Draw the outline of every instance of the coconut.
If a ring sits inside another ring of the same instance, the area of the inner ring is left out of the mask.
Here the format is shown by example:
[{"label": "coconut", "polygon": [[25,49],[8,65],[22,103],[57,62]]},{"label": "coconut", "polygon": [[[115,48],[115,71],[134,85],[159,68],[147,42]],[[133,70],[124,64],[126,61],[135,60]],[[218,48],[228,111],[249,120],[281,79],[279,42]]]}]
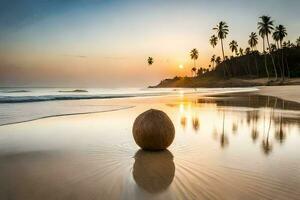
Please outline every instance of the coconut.
[{"label": "coconut", "polygon": [[138,116],[135,120],[133,127],[133,135],[134,139],[138,146],[145,150],[163,150],[170,146],[173,141],[175,134],[175,129],[173,124],[167,114],[159,110],[151,109],[146,111]]}]

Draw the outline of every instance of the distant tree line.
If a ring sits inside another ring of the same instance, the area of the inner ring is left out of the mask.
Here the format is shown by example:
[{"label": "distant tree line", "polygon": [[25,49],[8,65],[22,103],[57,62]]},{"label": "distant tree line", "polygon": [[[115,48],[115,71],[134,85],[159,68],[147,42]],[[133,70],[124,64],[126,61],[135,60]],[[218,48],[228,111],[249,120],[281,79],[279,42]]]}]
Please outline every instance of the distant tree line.
[{"label": "distant tree line", "polygon": [[[258,34],[255,32],[251,32],[247,42],[248,46],[244,49],[239,46],[237,41],[233,40],[229,42],[229,48],[232,53],[230,56],[225,55],[224,48],[224,43],[226,38],[229,33],[229,27],[226,22],[223,21],[219,22],[212,30],[216,32],[210,37],[209,42],[214,49],[219,43],[220,45],[222,54],[221,56],[213,55],[210,60],[210,65],[206,67],[196,67],[196,61],[199,56],[199,51],[195,48],[190,51],[190,57],[193,61],[193,66],[191,69],[192,76],[197,77],[215,76],[224,78],[241,77],[256,78],[267,77],[269,81],[279,81],[284,82],[286,79],[294,77],[300,77],[300,37],[296,39],[295,43],[289,41],[285,41],[285,39],[288,34],[285,26],[280,24],[276,26],[270,16],[262,15],[257,24]],[[262,49],[260,52],[257,48],[259,35],[262,39]],[[149,56],[148,61],[149,66],[153,64],[153,58]],[[174,79],[179,79],[179,77],[175,77]]]},{"label": "distant tree line", "polygon": [[[229,48],[232,53],[230,57],[226,56],[224,52],[224,42],[229,32],[229,28],[226,22],[221,21],[212,29],[217,32],[209,38],[210,45],[214,48],[220,43],[222,58],[213,54],[210,60],[211,65],[206,68],[206,70],[202,68],[196,69],[195,66],[191,69],[197,77],[206,76],[210,76],[212,75],[226,78],[237,77],[244,77],[246,76],[252,78],[267,77],[270,81],[272,76],[274,77],[273,81],[284,81],[288,78],[300,76],[300,37],[296,40],[295,44],[289,41],[283,41],[287,35],[286,27],[282,25],[274,26],[274,21],[268,16],[263,16],[259,17],[258,28],[258,33],[262,40],[262,52],[258,51],[257,47],[258,43],[258,36],[256,32],[251,32],[249,36],[248,43],[249,46],[244,49],[238,46],[237,41],[233,40],[229,43]],[[198,50],[194,48],[190,55],[194,62],[198,57]],[[193,52],[197,52],[197,58],[191,55]]]}]

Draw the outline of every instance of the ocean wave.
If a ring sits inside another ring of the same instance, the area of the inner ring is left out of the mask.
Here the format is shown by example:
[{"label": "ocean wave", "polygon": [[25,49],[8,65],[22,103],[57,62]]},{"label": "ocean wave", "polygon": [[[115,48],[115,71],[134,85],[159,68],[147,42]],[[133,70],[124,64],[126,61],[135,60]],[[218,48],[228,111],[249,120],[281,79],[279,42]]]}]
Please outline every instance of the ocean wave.
[{"label": "ocean wave", "polygon": [[66,96],[60,95],[46,95],[44,96],[12,96],[14,97],[8,96],[0,97],[0,103],[17,103],[36,102],[46,101],[65,100],[76,100],[93,99],[97,99],[116,98],[120,98],[133,97],[137,95],[106,95],[108,96],[102,95],[86,95],[82,96],[78,95],[70,95]]},{"label": "ocean wave", "polygon": [[213,89],[203,88],[189,88],[189,90],[180,88],[177,89],[171,88],[167,91],[150,91],[152,90],[142,92],[126,93],[112,93],[104,94],[106,93],[98,94],[84,94],[80,95],[79,93],[88,93],[88,90],[69,90],[64,91],[62,90],[58,92],[63,93],[63,92],[67,93],[71,93],[73,92],[78,94],[57,94],[38,95],[16,96],[18,95],[12,96],[0,96],[0,103],[16,103],[37,102],[46,101],[69,100],[74,100],[97,99],[108,99],[117,98],[140,97],[158,96],[167,95],[171,95],[194,94],[208,95],[217,94],[231,93],[240,92],[248,92],[257,90],[257,88],[217,88]]},{"label": "ocean wave", "polygon": [[27,93],[32,91],[28,90],[11,90],[9,91],[2,91],[0,92],[7,93]]},{"label": "ocean wave", "polygon": [[73,90],[60,90],[57,92],[64,93],[85,93],[89,91],[81,89],[80,89],[77,89]]}]

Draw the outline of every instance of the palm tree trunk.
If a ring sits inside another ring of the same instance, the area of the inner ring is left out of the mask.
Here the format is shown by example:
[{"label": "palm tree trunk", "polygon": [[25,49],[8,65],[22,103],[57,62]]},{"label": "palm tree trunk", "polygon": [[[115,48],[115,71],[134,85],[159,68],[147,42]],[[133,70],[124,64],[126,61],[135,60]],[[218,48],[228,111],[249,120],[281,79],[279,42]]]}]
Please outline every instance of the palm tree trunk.
[{"label": "palm tree trunk", "polygon": [[257,61],[256,55],[254,53],[254,49],[252,46],[252,55],[254,56],[256,71],[256,76],[259,77],[259,73]]},{"label": "palm tree trunk", "polygon": [[265,39],[263,36],[263,46],[264,60],[265,67],[268,79],[269,81],[270,78],[268,69],[267,64],[266,56],[265,45]]},{"label": "palm tree trunk", "polygon": [[[287,78],[290,78],[290,72],[287,60],[287,55],[285,56],[286,58],[286,62],[287,74],[288,72]],[[282,56],[282,60],[283,66],[284,68],[284,50],[282,46],[282,40],[281,42]]]},{"label": "palm tree trunk", "polygon": [[[196,64],[195,63],[196,59],[194,59],[194,68],[196,68]],[[194,75],[191,76],[195,76],[195,72],[193,70]]]},{"label": "palm tree trunk", "polygon": [[282,41],[280,41],[281,55],[281,60],[283,72],[282,82],[283,81],[285,80],[285,72],[284,57],[284,52],[282,46]]},{"label": "palm tree trunk", "polygon": [[[254,55],[255,64],[257,77],[259,77],[259,72],[258,68],[257,59],[255,54],[252,55]],[[252,48],[252,52],[253,54],[253,49]]]},{"label": "palm tree trunk", "polygon": [[224,70],[228,70],[226,68],[226,63],[224,62],[225,60],[224,50],[223,45],[223,41],[221,38],[221,46],[222,50],[223,60],[224,64],[225,64],[223,68],[224,78],[226,77],[226,71]]},{"label": "palm tree trunk", "polygon": [[281,61],[280,57],[281,57],[278,52],[280,50],[277,50],[276,54],[276,58],[278,58],[278,64],[280,72],[282,82],[283,80],[284,82],[284,76],[285,72],[284,74],[284,68],[281,66],[280,59]]},{"label": "palm tree trunk", "polygon": [[270,43],[269,42],[268,35],[266,35],[268,47],[269,47],[269,53],[270,53],[273,66],[275,74],[275,79],[277,82],[278,78],[277,71],[273,56],[271,52]]},{"label": "palm tree trunk", "polygon": [[250,58],[248,56],[247,60],[247,64],[249,72],[250,78],[252,76],[250,64]]},{"label": "palm tree trunk", "polygon": [[285,57],[286,65],[288,73],[288,78],[290,78],[290,72],[288,63],[287,54]]}]

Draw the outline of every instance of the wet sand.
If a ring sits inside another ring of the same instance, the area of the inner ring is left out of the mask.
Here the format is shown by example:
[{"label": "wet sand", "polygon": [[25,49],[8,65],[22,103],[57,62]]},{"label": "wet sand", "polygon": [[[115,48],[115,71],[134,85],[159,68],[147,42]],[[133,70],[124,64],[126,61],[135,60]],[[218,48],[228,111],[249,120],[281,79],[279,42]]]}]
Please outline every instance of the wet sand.
[{"label": "wet sand", "polygon": [[300,85],[290,85],[288,86],[266,86],[258,87],[259,89],[260,90],[254,93],[258,94],[272,96],[281,98],[286,100],[293,101],[300,103]]},{"label": "wet sand", "polygon": [[[125,109],[108,112],[83,115],[62,116],[42,119],[23,123],[0,126],[0,199],[162,199],[273,199],[299,199],[300,167],[299,147],[300,143],[300,106],[296,103],[282,100],[277,98],[242,94],[233,96],[205,97],[195,95],[172,97],[140,98],[105,100],[90,100],[93,105],[107,105],[130,106]],[[150,108],[163,110],[169,115],[175,126],[176,135],[173,143],[167,151],[157,152],[147,152],[140,150],[134,142],[131,131],[134,120],[139,114]]]}]

